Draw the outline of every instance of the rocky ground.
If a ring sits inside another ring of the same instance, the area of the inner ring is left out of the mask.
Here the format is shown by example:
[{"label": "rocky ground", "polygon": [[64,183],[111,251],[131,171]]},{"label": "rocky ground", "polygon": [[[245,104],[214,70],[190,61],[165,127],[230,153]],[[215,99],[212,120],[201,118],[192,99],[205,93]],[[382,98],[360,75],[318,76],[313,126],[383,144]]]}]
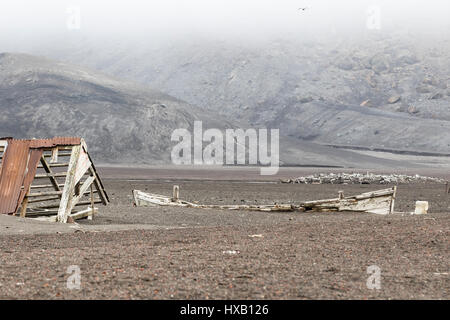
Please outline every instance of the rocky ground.
[{"label": "rocky ground", "polygon": [[[9,220],[7,233],[3,221],[0,234],[1,254],[0,283],[0,298],[89,299],[300,299],[447,299],[450,286],[449,274],[448,237],[450,229],[450,195],[444,195],[442,184],[400,184],[395,211],[409,212],[413,210],[415,200],[429,200],[431,213],[421,216],[412,216],[407,213],[398,213],[388,216],[353,213],[276,213],[188,209],[182,208],[137,208],[132,206],[131,189],[138,189],[170,195],[173,183],[180,185],[182,199],[210,203],[268,203],[318,199],[333,196],[342,188],[347,195],[375,188],[369,185],[316,185],[282,184],[275,181],[250,183],[239,179],[232,181],[197,180],[180,173],[179,180],[163,180],[111,179],[111,173],[103,180],[112,201],[110,206],[100,208],[100,214],[91,221],[84,220],[75,225],[52,231],[41,222],[30,231],[23,224],[19,227]],[[67,289],[68,268],[73,265],[79,266],[81,273],[81,289]],[[369,276],[367,267],[377,265],[381,271],[381,289],[368,289],[366,283]],[[15,228],[21,228],[22,232],[14,232]]]}]

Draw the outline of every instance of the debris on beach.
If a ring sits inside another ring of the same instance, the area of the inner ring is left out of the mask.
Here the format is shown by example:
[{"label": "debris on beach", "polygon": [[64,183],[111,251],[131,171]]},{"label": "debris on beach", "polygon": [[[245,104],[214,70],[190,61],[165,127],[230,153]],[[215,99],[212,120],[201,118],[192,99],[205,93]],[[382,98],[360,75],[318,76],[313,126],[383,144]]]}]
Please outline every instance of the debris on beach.
[{"label": "debris on beach", "polygon": [[371,184],[410,183],[414,182],[431,183],[446,183],[443,179],[432,177],[421,176],[417,174],[415,175],[391,174],[378,174],[368,173],[364,174],[358,173],[319,173],[311,175],[299,177],[294,179],[281,180],[282,183],[316,184]]}]

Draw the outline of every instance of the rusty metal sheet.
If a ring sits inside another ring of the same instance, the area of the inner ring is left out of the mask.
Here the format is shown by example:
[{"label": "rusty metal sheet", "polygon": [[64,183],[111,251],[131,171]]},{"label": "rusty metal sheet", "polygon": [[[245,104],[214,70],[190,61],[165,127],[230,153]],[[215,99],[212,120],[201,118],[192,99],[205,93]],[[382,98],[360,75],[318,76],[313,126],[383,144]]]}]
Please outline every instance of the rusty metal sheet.
[{"label": "rusty metal sheet", "polygon": [[15,139],[8,137],[6,138],[0,138],[0,140],[4,140],[8,141],[12,140],[17,141],[29,142],[29,147],[34,149],[37,148],[49,148],[59,146],[81,145],[81,138],[79,137],[56,137],[48,139]]},{"label": "rusty metal sheet", "polygon": [[30,140],[30,147],[33,148],[44,148],[60,146],[77,145],[81,144],[81,138],[77,137],[54,137],[56,138],[46,139],[36,139]]},{"label": "rusty metal sheet", "polygon": [[29,152],[29,141],[14,140],[10,140],[5,154],[3,160],[0,173],[0,214],[10,214],[15,213],[23,181],[25,176]]},{"label": "rusty metal sheet", "polygon": [[30,149],[29,154],[29,158],[27,166],[26,173],[23,183],[23,188],[20,193],[19,198],[17,202],[16,209],[14,213],[16,213],[29,189],[32,182],[33,182],[39,162],[43,153],[43,150],[39,149]]}]

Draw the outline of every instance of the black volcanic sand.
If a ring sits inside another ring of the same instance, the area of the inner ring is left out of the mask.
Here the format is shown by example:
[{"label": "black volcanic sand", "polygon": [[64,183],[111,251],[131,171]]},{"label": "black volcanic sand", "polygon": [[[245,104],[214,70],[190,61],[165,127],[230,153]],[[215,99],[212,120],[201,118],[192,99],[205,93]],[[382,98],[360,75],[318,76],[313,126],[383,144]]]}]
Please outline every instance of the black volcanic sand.
[{"label": "black volcanic sand", "polygon": [[[387,187],[376,185],[308,185],[269,183],[246,183],[242,181],[136,181],[117,180],[108,178],[103,180],[111,199],[111,206],[100,208],[100,214],[92,221],[84,220],[79,222],[82,229],[71,233],[28,235],[0,235],[1,260],[0,277],[0,298],[61,299],[81,298],[122,299],[329,299],[450,299],[449,265],[450,195],[445,195],[441,184],[412,184],[399,186],[395,211],[413,211],[415,199],[430,201],[430,214],[419,216],[398,213],[388,216],[357,213],[277,213],[158,207],[154,208],[132,207],[131,189],[170,195],[173,184],[179,184],[181,199],[206,203],[242,204],[259,203],[282,203],[335,197],[340,189],[349,195]],[[81,270],[81,290],[66,289],[67,269],[70,265],[78,265]],[[381,290],[367,289],[367,266],[376,265],[381,268]],[[104,225],[131,224],[137,227],[126,231],[97,232],[86,228],[98,225]],[[156,225],[156,230],[139,230],[142,225]]]}]

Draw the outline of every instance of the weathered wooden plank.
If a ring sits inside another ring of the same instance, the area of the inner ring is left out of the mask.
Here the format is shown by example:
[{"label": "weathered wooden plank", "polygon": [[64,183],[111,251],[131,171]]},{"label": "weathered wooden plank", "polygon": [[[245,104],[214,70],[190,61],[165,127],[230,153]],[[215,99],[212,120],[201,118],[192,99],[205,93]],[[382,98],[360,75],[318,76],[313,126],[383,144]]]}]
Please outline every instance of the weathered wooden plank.
[{"label": "weathered wooden plank", "polygon": [[42,192],[30,193],[29,192],[28,197],[39,197],[55,195],[62,195],[63,192],[61,191],[48,191],[46,192]]},{"label": "weathered wooden plank", "polygon": [[[53,197],[44,198],[34,199],[29,199],[28,202],[29,203],[46,202],[44,201],[56,200],[60,199],[60,196],[55,196]],[[84,196],[89,195],[90,192],[88,191],[84,193]],[[93,192],[93,194],[97,194],[98,193],[95,189]],[[36,197],[38,197],[37,195]]]},{"label": "weathered wooden plank", "polygon": [[47,173],[45,174],[37,174],[35,175],[35,179],[50,178],[55,177],[53,178],[62,177],[66,177],[67,175],[67,173]]},{"label": "weathered wooden plank", "polygon": [[87,218],[90,220],[94,219],[93,218],[93,216],[95,212],[94,201],[95,201],[94,198],[94,194],[93,185],[91,182],[90,187],[90,199],[91,203],[92,215]]},{"label": "weathered wooden plank", "polygon": [[91,162],[89,158],[83,148],[80,149],[80,154],[78,160],[74,178],[75,180],[75,184],[77,184],[85,174],[91,166]]},{"label": "weathered wooden plank", "polygon": [[[60,204],[58,203],[56,204],[47,205],[43,206],[40,206],[37,208],[44,209],[59,208]],[[78,206],[90,205],[91,203],[91,201],[80,201],[73,207]],[[95,204],[99,204],[103,202],[100,200],[98,200],[93,203]]]},{"label": "weathered wooden plank", "polygon": [[20,217],[26,217],[26,213],[29,199],[28,198],[26,194],[25,197],[23,201],[21,206]]},{"label": "weathered wooden plank", "polygon": [[[59,152],[58,155],[58,157],[69,157],[71,156],[71,152]],[[52,156],[52,154],[45,154],[44,157],[49,158],[53,157]]]},{"label": "weathered wooden plank", "polygon": [[51,163],[51,164],[59,162],[58,161],[58,147],[56,147],[52,148],[50,163]]},{"label": "weathered wooden plank", "polygon": [[72,201],[74,193],[75,185],[76,181],[75,180],[75,176],[77,165],[81,150],[81,145],[73,146],[70,160],[63,191],[58,212],[58,221],[62,223],[66,223],[69,215],[72,209]]},{"label": "weathered wooden plank", "polygon": [[[32,184],[31,189],[41,189],[48,188],[52,188],[55,186],[52,184],[48,185],[33,185]],[[64,184],[58,184],[58,185],[60,188],[64,186]]]},{"label": "weathered wooden plank", "polygon": [[76,213],[70,214],[70,218],[71,217],[75,220],[87,217],[91,217],[98,212],[98,208],[91,209],[93,208],[89,207],[87,209],[80,211]]},{"label": "weathered wooden plank", "polygon": [[97,174],[94,166],[91,160],[92,166],[88,169],[91,174],[91,175],[95,177],[94,184],[97,190],[98,191],[103,204],[106,205],[108,204],[109,200],[105,192],[104,193],[104,188],[102,183]]},{"label": "weathered wooden plank", "polygon": [[[94,210],[92,210],[89,206],[88,209],[74,213],[73,213],[68,216],[72,217],[72,219],[76,220],[87,217],[92,217],[93,215],[98,213],[98,208],[94,208]],[[35,217],[31,217],[34,219],[40,221],[55,222],[59,221],[56,219],[58,218],[56,214],[55,213],[51,213],[49,217],[41,217],[43,216]]]},{"label": "weathered wooden plank", "polygon": [[44,202],[48,201],[59,200],[60,198],[60,196],[57,196],[53,197],[37,199],[30,199],[28,200],[28,204],[33,203]]},{"label": "weathered wooden plank", "polygon": [[95,179],[95,177],[93,176],[89,176],[84,182],[80,188],[80,193],[74,197],[72,201],[72,205],[76,205],[85,194],[87,193],[88,189],[91,185]]},{"label": "weathered wooden plank", "polygon": [[[68,162],[66,163],[48,163],[48,167],[52,168],[57,167],[68,167],[69,163]],[[39,165],[38,168],[44,168],[44,166],[43,165]]]}]

